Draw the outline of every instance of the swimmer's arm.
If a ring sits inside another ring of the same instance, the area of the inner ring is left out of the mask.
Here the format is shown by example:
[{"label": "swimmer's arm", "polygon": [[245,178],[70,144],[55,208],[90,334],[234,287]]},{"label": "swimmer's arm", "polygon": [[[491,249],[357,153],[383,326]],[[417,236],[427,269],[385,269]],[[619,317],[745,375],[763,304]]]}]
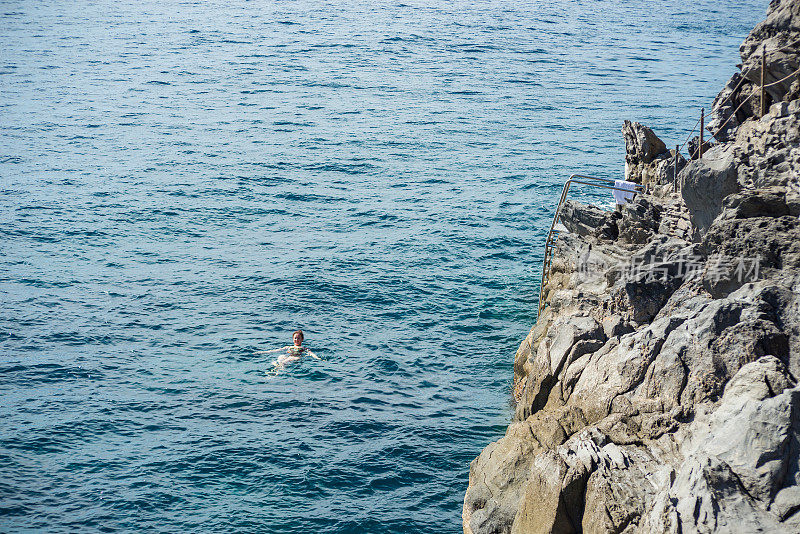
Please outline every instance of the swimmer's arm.
[{"label": "swimmer's arm", "polygon": [[287,349],[291,347],[288,346],[275,349],[259,351],[254,352],[253,354],[265,354],[278,352],[287,350]]},{"label": "swimmer's arm", "polygon": [[317,360],[321,360],[321,358],[317,356],[317,355],[310,350],[307,349],[307,351],[313,358]]}]

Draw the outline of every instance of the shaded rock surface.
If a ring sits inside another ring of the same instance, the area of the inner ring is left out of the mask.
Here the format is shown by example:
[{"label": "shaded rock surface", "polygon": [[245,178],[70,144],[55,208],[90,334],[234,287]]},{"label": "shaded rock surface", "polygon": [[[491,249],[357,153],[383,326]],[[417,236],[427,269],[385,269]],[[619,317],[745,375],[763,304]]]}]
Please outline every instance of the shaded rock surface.
[{"label": "shaded rock surface", "polygon": [[[773,104],[765,117],[754,117],[756,109],[742,106],[713,147],[698,160],[679,162],[679,192],[673,189],[675,157],[648,127],[625,122],[627,178],[649,185],[649,191],[612,213],[574,202],[566,205],[560,220],[568,230],[557,238],[544,296],[547,306],[515,355],[513,371],[515,414],[505,436],[485,449],[472,463],[463,511],[463,529],[466,534],[503,533],[800,532],[800,182],[800,102],[796,88],[779,84],[770,94]],[[766,21],[755,28],[742,47],[743,70],[721,92],[741,99],[760,76],[759,47],[765,43],[785,47],[769,66],[773,80],[797,67],[800,53],[792,42],[800,38],[800,2],[772,1]],[[715,107],[716,124],[732,115],[733,108]],[[673,175],[665,171],[671,158]]]}]

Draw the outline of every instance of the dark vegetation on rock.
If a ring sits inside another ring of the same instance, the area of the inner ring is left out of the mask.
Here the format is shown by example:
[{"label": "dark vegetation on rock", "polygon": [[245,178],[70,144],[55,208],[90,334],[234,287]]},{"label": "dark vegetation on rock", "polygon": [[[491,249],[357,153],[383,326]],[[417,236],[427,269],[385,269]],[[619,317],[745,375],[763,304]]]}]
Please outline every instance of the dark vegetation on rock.
[{"label": "dark vegetation on rock", "polygon": [[[514,363],[515,416],[504,437],[488,446],[472,463],[463,512],[463,529],[468,534],[501,533],[800,532],[800,309],[800,86],[794,77],[769,89],[770,113],[759,118],[757,97],[738,108],[759,87],[762,44],[767,44],[768,84],[800,68],[800,1],[775,1],[771,3],[766,21],[756,27],[741,47],[742,65],[714,102],[710,131],[731,120],[702,158],[688,161],[668,149],[648,127],[626,121],[622,131],[626,146],[626,179],[646,185],[650,190],[614,213],[571,201],[563,208],[562,221],[569,231],[558,238],[544,295],[548,305],[517,352]],[[672,190],[677,156],[679,192]]]}]

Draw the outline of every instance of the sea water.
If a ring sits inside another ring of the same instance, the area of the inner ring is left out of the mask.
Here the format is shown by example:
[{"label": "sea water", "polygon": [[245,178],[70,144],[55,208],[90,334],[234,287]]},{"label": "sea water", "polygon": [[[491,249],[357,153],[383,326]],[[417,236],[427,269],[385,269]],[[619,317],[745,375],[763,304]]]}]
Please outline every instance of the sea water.
[{"label": "sea water", "polygon": [[[419,0],[389,1],[53,1],[0,3],[0,478],[0,530],[198,532],[458,532],[470,461],[490,442],[501,437],[510,419],[509,392],[514,351],[535,321],[543,242],[563,181],[573,172],[620,179],[625,162],[620,127],[625,118],[651,125],[670,148],[682,142],[736,67],[739,43],[766,12],[766,0],[641,2],[628,0],[522,2]],[[252,352],[287,345],[298,327],[322,361],[306,360],[268,377],[272,356]],[[588,201],[609,202],[604,193],[583,195]]]}]

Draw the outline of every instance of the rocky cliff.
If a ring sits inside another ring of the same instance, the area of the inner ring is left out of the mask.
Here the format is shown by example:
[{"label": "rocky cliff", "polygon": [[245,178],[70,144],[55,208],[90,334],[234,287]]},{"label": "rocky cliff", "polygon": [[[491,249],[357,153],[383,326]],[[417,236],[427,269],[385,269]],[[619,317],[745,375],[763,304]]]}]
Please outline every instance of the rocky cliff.
[{"label": "rocky cliff", "polygon": [[576,203],[566,205],[561,220],[570,232],[559,237],[544,294],[547,306],[514,357],[515,416],[504,437],[488,446],[472,463],[463,511],[463,527],[466,534],[549,532],[800,532],[800,313],[800,86],[795,75],[768,88],[769,113],[760,118],[758,96],[763,45],[767,50],[767,84],[780,80],[800,68],[800,0],[771,3],[766,20],[753,30],[741,48],[742,66],[716,99],[710,129],[718,141],[700,157],[688,161],[668,150],[652,131],[636,123],[625,123],[626,178],[645,184],[649,191],[612,213]]}]

